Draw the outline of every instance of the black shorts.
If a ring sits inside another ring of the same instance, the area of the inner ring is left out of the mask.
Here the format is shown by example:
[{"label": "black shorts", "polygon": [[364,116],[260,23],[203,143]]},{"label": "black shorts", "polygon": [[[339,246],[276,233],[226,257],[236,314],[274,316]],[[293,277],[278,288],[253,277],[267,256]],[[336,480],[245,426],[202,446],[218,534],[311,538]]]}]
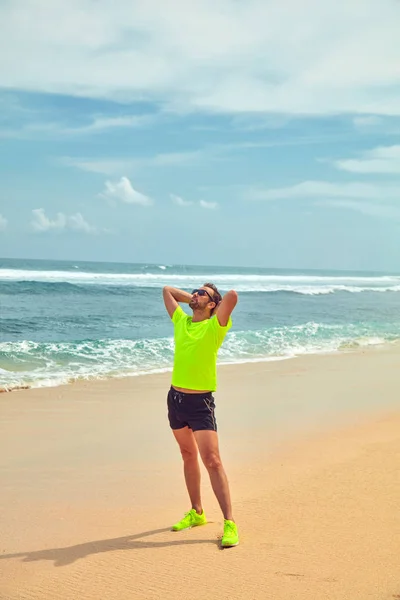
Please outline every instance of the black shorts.
[{"label": "black shorts", "polygon": [[183,393],[178,391],[171,387],[168,393],[167,401],[168,407],[168,416],[171,429],[175,430],[183,428],[187,426],[194,431],[205,430],[217,431],[217,426],[215,416],[215,406],[214,399],[212,392],[202,393]]}]

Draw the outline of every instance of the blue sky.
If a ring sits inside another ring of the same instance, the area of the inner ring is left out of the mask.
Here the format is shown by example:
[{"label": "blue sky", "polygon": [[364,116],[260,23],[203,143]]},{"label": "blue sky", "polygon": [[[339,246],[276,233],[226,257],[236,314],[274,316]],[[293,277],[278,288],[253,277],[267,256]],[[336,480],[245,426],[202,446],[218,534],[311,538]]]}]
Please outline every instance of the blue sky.
[{"label": "blue sky", "polygon": [[120,1],[117,8],[109,1],[73,0],[69,2],[16,1],[0,3],[0,256],[86,260],[400,271],[400,4],[394,0],[355,0],[330,6],[315,0],[279,0],[171,1],[163,11],[159,1]]}]

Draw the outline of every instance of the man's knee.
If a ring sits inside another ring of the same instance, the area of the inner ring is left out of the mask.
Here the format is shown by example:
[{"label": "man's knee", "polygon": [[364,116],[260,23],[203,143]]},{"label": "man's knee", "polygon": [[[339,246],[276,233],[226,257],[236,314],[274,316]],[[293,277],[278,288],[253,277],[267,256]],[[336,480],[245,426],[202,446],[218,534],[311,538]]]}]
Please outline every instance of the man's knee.
[{"label": "man's knee", "polygon": [[222,464],[221,459],[218,452],[212,451],[204,453],[203,454],[202,459],[205,466],[207,470],[216,470],[222,467]]},{"label": "man's knee", "polygon": [[198,453],[197,449],[193,448],[184,447],[180,447],[180,451],[184,462],[194,462],[198,460]]}]

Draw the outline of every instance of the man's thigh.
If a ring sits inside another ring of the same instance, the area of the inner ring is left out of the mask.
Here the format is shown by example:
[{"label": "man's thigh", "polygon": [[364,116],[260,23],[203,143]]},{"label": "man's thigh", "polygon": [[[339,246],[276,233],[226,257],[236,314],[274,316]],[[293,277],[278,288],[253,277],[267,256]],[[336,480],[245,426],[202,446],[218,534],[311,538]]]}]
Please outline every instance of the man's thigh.
[{"label": "man's thigh", "polygon": [[218,435],[216,431],[208,430],[199,430],[194,432],[194,437],[196,441],[200,454],[203,460],[209,458],[210,456],[219,457],[219,446]]},{"label": "man's thigh", "polygon": [[198,454],[198,448],[195,437],[193,431],[189,427],[185,426],[185,427],[178,429],[173,429],[172,431],[182,453],[183,454]]}]

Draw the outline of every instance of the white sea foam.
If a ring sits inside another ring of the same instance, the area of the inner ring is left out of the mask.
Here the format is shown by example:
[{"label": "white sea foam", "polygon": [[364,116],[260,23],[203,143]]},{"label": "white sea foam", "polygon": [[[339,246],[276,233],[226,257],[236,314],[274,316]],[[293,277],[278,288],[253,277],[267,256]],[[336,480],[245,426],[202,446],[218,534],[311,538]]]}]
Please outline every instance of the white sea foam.
[{"label": "white sea foam", "polygon": [[[122,340],[102,340],[75,342],[35,342],[31,341],[5,342],[0,343],[0,387],[9,389],[20,386],[40,387],[55,386],[73,381],[123,377],[163,372],[171,370],[174,344],[172,338],[158,338],[156,339]],[[381,344],[400,337],[400,326],[396,332],[378,334],[371,327],[365,326],[330,324],[310,322],[297,325],[271,328],[266,330],[230,332],[219,354],[219,363],[228,364],[288,359],[298,355],[336,352],[364,346]]]},{"label": "white sea foam", "polygon": [[[221,290],[233,288],[240,292],[289,292],[307,295],[323,295],[338,292],[358,293],[365,292],[400,292],[400,276],[330,276],[294,275],[236,274],[225,274],[211,273],[206,278],[217,282]],[[22,281],[49,283],[58,283],[62,282],[80,285],[104,285],[160,288],[166,285],[175,284],[187,290],[204,283],[205,274],[132,273],[96,273],[77,271],[44,271],[30,270],[0,269],[0,281]],[[165,265],[159,265],[160,270],[166,270]]]}]

